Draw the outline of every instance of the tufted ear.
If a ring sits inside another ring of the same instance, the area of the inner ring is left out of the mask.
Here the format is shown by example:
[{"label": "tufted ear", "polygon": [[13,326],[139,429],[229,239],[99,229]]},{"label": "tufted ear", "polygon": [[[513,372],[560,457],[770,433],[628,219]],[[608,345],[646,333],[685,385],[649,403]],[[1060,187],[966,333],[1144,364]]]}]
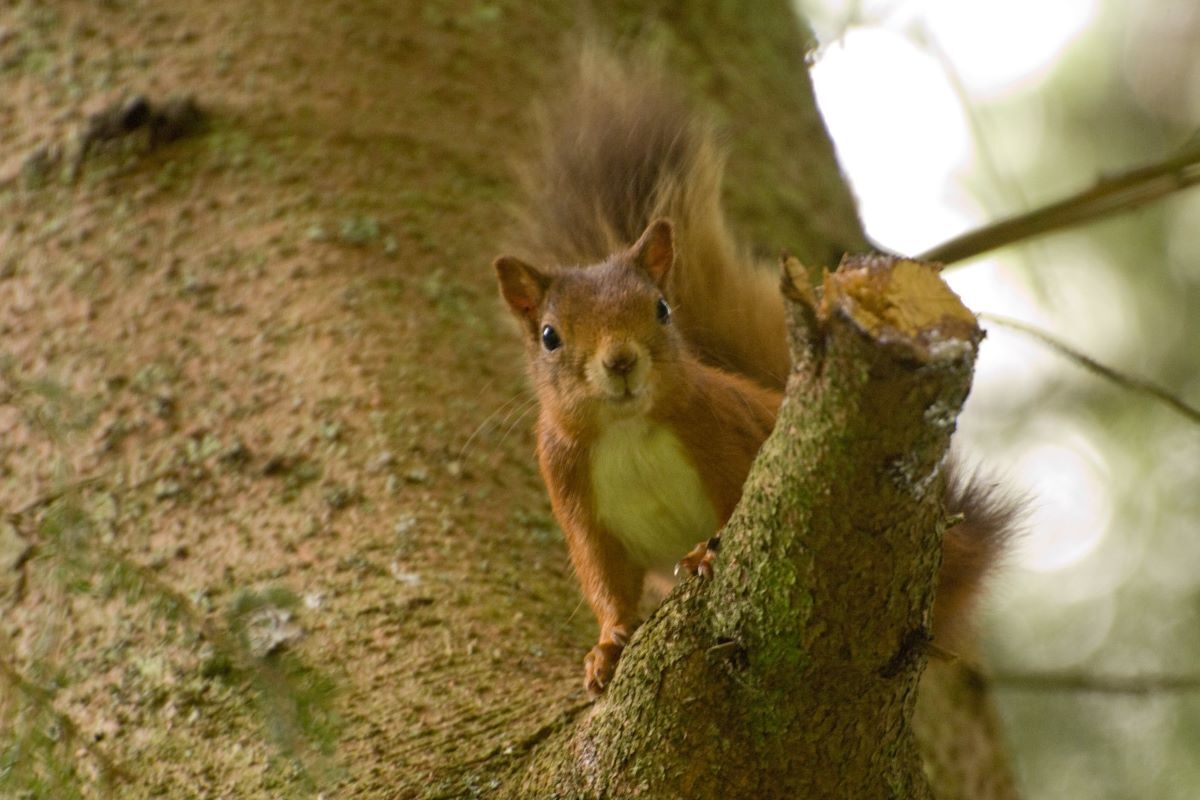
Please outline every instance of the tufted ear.
[{"label": "tufted ear", "polygon": [[501,294],[517,319],[532,335],[537,336],[541,309],[550,281],[548,277],[533,267],[514,257],[502,256],[494,260],[494,267],[499,281]]},{"label": "tufted ear", "polygon": [[635,244],[629,250],[632,262],[644,270],[661,289],[674,260],[673,227],[670,221],[663,217],[652,221]]}]

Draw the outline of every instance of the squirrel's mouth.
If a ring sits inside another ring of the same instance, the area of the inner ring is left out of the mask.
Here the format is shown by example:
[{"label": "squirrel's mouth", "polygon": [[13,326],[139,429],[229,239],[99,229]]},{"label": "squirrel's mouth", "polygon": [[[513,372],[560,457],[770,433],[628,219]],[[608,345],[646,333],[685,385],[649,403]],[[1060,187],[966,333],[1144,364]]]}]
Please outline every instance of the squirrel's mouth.
[{"label": "squirrel's mouth", "polygon": [[619,405],[631,402],[640,397],[644,393],[639,391],[635,391],[630,387],[626,386],[623,390],[609,387],[603,396],[604,400],[610,403]]},{"label": "squirrel's mouth", "polygon": [[616,374],[611,369],[589,369],[588,384],[593,398],[608,408],[623,415],[647,409],[652,403],[652,380],[646,369],[632,369],[626,374]]},{"label": "squirrel's mouth", "polygon": [[625,402],[634,400],[647,394],[649,384],[640,376],[631,375],[623,377],[618,377],[606,375],[605,379],[596,382],[596,387],[607,400],[614,402]]},{"label": "squirrel's mouth", "polygon": [[649,397],[648,387],[644,386],[634,388],[627,385],[621,389],[614,387],[609,387],[600,398],[604,404],[610,408],[625,411],[634,411],[642,408],[646,403]]}]

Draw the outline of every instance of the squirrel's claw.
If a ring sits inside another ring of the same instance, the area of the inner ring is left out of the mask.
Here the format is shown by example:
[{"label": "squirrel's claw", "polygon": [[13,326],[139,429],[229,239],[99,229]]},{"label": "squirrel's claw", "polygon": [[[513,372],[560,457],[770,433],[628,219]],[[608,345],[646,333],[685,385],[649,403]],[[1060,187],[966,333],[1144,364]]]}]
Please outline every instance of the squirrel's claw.
[{"label": "squirrel's claw", "polygon": [[715,573],[713,564],[720,544],[720,537],[713,537],[698,544],[682,559],[676,564],[674,572],[677,577],[682,573],[698,576],[702,579],[711,579]]},{"label": "squirrel's claw", "polygon": [[614,675],[617,663],[624,648],[624,642],[603,642],[597,644],[587,655],[584,660],[585,672],[584,686],[590,698],[595,699],[601,695]]}]

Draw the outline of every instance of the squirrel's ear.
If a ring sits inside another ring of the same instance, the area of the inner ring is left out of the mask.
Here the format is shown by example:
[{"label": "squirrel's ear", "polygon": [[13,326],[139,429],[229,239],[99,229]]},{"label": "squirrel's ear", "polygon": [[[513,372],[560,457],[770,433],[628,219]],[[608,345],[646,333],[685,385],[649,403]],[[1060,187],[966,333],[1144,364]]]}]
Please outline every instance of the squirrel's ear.
[{"label": "squirrel's ear", "polygon": [[503,256],[494,260],[494,267],[498,277],[501,293],[511,310],[521,323],[536,335],[540,316],[541,306],[550,282],[549,278],[531,266],[513,257]]},{"label": "squirrel's ear", "polygon": [[651,223],[632,247],[630,252],[633,262],[647,272],[655,283],[661,287],[674,261],[673,226],[669,220],[660,218]]}]

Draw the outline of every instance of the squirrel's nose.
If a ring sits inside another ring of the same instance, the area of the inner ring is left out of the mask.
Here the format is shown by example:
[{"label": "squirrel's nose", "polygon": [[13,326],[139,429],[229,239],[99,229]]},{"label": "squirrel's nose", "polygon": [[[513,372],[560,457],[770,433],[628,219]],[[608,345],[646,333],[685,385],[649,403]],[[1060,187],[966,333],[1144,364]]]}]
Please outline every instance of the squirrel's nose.
[{"label": "squirrel's nose", "polygon": [[604,365],[607,371],[618,376],[626,376],[633,370],[637,362],[637,354],[631,350],[623,349],[608,355],[604,360]]}]

